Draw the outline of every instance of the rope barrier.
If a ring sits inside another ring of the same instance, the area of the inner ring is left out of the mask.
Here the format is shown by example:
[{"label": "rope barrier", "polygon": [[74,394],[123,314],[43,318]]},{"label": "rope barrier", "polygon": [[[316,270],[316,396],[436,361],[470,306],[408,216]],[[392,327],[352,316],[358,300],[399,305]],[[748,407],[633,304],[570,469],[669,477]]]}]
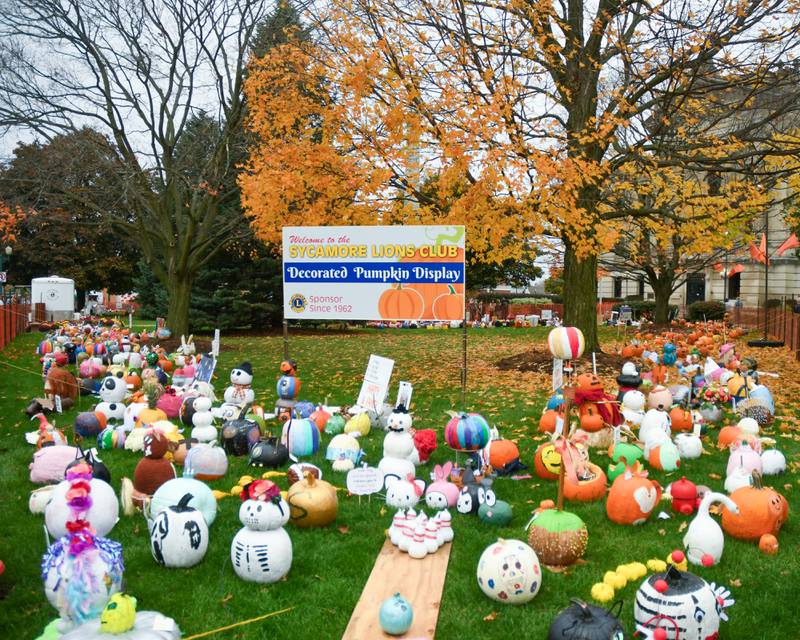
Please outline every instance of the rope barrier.
[{"label": "rope barrier", "polygon": [[184,640],[195,640],[238,627],[253,623],[288,612],[294,609],[296,607],[289,607],[284,609],[266,614],[246,620],[235,623],[215,629],[186,637]]}]

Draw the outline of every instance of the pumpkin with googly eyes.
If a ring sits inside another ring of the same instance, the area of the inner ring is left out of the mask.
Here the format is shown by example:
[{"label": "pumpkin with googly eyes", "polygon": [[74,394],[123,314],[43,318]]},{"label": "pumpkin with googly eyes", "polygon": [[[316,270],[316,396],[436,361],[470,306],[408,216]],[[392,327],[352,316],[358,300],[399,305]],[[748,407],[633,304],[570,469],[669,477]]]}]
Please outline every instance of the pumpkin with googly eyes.
[{"label": "pumpkin with googly eyes", "polygon": [[483,523],[501,527],[508,525],[512,518],[513,512],[510,504],[502,500],[497,499],[495,493],[491,488],[485,487],[478,487],[478,500],[479,504],[478,513],[478,517]]}]

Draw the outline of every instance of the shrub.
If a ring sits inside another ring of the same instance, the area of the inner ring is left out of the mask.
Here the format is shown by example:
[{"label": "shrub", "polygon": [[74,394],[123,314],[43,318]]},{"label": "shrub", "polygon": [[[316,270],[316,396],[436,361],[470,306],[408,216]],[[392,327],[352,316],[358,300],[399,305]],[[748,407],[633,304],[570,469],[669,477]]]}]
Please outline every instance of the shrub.
[{"label": "shrub", "polygon": [[690,304],[687,308],[687,320],[692,321],[696,321],[705,319],[710,320],[723,319],[725,312],[725,307],[723,303],[718,301],[700,301]]}]

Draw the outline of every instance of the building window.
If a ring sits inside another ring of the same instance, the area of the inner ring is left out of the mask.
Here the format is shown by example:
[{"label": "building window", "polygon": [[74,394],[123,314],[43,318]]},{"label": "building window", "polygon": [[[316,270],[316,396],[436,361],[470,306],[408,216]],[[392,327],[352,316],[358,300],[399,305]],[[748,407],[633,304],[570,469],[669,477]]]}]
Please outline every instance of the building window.
[{"label": "building window", "polygon": [[641,275],[638,280],[638,296],[643,299],[644,299],[645,291],[645,278]]},{"label": "building window", "polygon": [[622,298],[622,277],[614,277],[613,282],[613,298]]}]

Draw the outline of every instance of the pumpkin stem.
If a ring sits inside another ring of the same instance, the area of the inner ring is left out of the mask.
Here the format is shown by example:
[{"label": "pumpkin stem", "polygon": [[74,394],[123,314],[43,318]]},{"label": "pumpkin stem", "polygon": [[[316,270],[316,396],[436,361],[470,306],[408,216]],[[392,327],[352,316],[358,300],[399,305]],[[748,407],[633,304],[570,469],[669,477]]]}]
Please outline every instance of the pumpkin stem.
[{"label": "pumpkin stem", "polygon": [[448,283],[449,294],[451,295],[455,295],[456,293],[456,292],[453,286],[449,284]]},{"label": "pumpkin stem", "polygon": [[185,493],[179,501],[177,505],[177,510],[180,511],[186,510],[190,501],[195,497],[190,493]]},{"label": "pumpkin stem", "polygon": [[313,486],[314,485],[316,481],[316,477],[314,475],[311,471],[305,471],[304,474],[305,479],[309,486]]},{"label": "pumpkin stem", "polygon": [[752,470],[751,474],[753,486],[755,489],[760,490],[764,488],[763,485],[762,474],[756,470]]}]

